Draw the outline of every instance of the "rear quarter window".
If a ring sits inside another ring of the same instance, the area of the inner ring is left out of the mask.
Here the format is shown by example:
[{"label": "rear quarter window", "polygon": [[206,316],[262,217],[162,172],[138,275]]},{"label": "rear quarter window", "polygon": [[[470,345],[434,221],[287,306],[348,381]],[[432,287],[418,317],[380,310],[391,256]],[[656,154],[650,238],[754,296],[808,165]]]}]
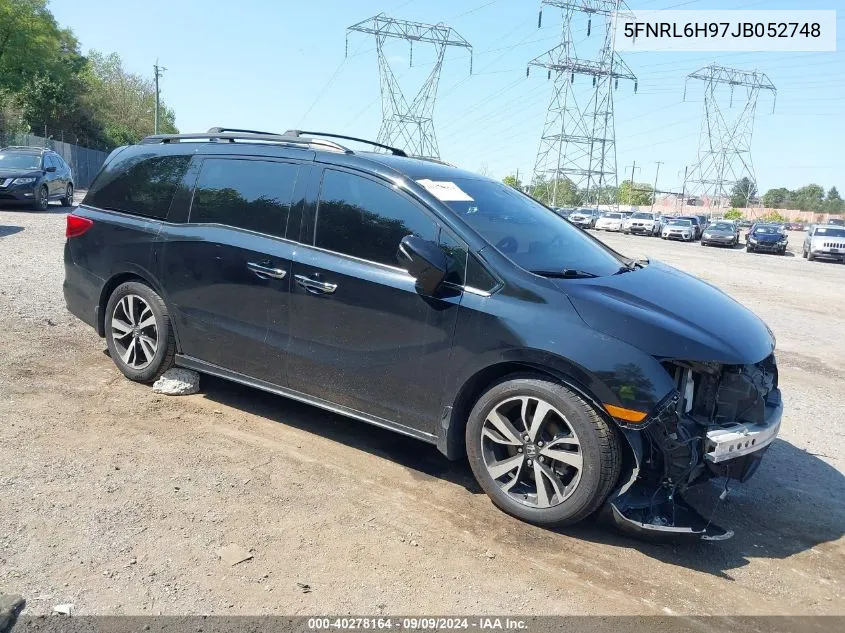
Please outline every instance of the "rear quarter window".
[{"label": "rear quarter window", "polygon": [[96,178],[84,202],[92,206],[157,219],[166,219],[176,189],[187,172],[191,157],[183,155],[159,155],[151,153],[129,155],[125,160],[118,159],[107,164]]}]

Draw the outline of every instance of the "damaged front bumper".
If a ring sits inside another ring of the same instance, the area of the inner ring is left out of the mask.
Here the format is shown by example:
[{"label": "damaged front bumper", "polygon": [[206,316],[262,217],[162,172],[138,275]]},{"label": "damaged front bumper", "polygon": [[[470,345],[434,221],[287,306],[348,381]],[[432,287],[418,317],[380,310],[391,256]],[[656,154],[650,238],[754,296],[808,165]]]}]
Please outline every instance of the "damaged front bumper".
[{"label": "damaged front bumper", "polygon": [[[665,363],[667,370],[675,374],[677,390],[669,395],[640,429],[627,428],[624,432],[632,448],[634,459],[628,479],[606,504],[604,514],[621,530],[639,537],[663,540],[668,537],[710,540],[724,540],[734,534],[711,522],[719,503],[726,496],[730,479],[744,482],[755,473],[766,450],[777,437],[783,412],[774,356],[759,363],[741,366],[723,366],[713,363]],[[681,497],[688,488],[714,478],[725,478],[725,489],[706,519]]]}]

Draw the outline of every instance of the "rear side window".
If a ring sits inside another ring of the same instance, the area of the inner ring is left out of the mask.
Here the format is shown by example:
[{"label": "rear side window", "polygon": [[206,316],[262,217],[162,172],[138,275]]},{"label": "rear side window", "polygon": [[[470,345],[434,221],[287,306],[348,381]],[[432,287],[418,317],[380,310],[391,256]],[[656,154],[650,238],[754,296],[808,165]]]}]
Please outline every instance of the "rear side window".
[{"label": "rear side window", "polygon": [[325,249],[392,266],[398,266],[396,255],[400,241],[405,237],[412,234],[433,242],[437,243],[437,226],[417,205],[389,187],[353,174],[326,169],[324,173],[316,224],[315,245]]},{"label": "rear side window", "polygon": [[190,223],[216,223],[284,238],[288,213],[298,172],[298,166],[294,164],[259,160],[223,159],[205,159],[198,180],[190,215]]},{"label": "rear side window", "polygon": [[163,156],[148,154],[139,154],[108,164],[95,180],[84,202],[100,208],[114,210],[136,215],[160,219],[166,219],[175,190],[187,171],[191,156]]}]

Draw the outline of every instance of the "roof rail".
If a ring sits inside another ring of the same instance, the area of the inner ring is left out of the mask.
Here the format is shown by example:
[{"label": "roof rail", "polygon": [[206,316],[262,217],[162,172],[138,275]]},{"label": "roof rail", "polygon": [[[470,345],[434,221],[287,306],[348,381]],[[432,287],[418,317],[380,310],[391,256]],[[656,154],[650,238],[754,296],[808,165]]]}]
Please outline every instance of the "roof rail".
[{"label": "roof rail", "polygon": [[313,131],[293,130],[289,130],[284,133],[285,136],[291,136],[298,137],[302,135],[321,136],[321,137],[345,139],[363,143],[390,151],[393,155],[406,157],[407,155],[405,151],[401,149],[377,142],[361,138],[337,134]]},{"label": "roof rail", "polygon": [[204,133],[172,134],[161,134],[148,136],[141,140],[139,144],[164,144],[177,143],[182,141],[207,140],[212,142],[227,141],[233,143],[237,141],[254,141],[266,143],[274,143],[324,148],[349,154],[355,153],[350,149],[332,141],[289,135],[282,135],[266,133],[240,132],[217,132],[211,131]]},{"label": "roof rail", "polygon": [[278,135],[278,133],[235,128],[213,127],[208,130],[208,134],[217,133],[237,132],[240,133],[260,134],[271,135]]},{"label": "roof rail", "polygon": [[49,151],[53,151],[51,148],[39,146],[6,146],[1,148],[3,150],[17,149],[15,150],[24,149],[28,150]]}]

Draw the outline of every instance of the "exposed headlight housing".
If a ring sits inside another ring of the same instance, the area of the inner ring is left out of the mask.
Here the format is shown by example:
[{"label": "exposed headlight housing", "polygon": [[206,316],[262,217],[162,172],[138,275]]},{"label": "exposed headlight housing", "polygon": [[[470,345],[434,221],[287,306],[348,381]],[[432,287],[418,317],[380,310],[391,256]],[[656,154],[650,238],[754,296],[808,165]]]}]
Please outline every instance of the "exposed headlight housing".
[{"label": "exposed headlight housing", "polygon": [[20,185],[33,183],[38,179],[35,177],[20,177],[22,178],[17,178],[11,183],[14,184]]}]

